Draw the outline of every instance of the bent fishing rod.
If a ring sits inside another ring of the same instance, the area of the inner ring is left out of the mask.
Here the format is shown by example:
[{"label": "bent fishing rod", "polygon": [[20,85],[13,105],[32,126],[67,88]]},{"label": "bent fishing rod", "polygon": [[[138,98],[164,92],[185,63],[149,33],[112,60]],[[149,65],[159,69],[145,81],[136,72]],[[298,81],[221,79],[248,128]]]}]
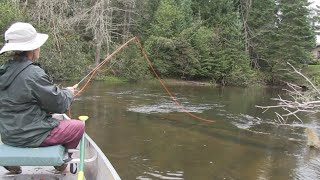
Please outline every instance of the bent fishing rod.
[{"label": "bent fishing rod", "polygon": [[[78,85],[84,81],[89,75],[91,75],[85,84],[75,95],[76,96],[78,96],[84,89],[92,79],[95,74],[96,74],[97,70],[98,70],[114,56],[130,43],[131,41],[135,40],[136,37],[134,37],[132,38],[122,45],[111,54],[108,56],[101,62],[91,71],[83,78],[77,83]],[[115,62],[108,68],[109,70]]]},{"label": "bent fishing rod", "polygon": [[[200,117],[187,111],[185,107],[176,99],[165,85],[160,77],[155,70],[152,64],[143,48],[141,43],[138,37],[135,36],[122,45],[111,54],[108,56],[91,71],[83,78],[77,83],[78,85],[84,81],[85,79],[89,77],[85,84],[75,95],[76,96],[78,96],[86,87],[93,78],[97,71],[114,56],[119,52],[131,42],[134,40],[136,40],[137,45],[138,45],[145,60],[147,61],[148,65],[151,69],[157,78],[160,83],[167,93],[172,99],[176,104],[178,106],[186,113],[190,116],[197,119],[205,122],[208,123],[216,122],[215,120],[211,120]],[[111,67],[115,62],[108,68],[109,70]]]},{"label": "bent fishing rod", "polygon": [[111,54],[108,56],[101,62],[91,71],[83,78],[76,84],[79,84],[86,79],[89,75],[97,70],[101,67],[115,55],[125,47],[132,41],[135,40],[135,37],[132,38],[124,44],[122,45],[116,50]]}]

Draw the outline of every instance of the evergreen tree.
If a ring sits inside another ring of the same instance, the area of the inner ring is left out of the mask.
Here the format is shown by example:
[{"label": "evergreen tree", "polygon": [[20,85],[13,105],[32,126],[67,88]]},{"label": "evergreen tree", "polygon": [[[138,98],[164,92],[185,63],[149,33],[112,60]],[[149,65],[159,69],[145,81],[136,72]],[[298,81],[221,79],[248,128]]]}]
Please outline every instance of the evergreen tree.
[{"label": "evergreen tree", "polygon": [[193,46],[196,53],[195,53],[199,63],[197,67],[196,77],[201,78],[212,78],[214,75],[213,66],[214,68],[212,53],[212,49],[214,48],[214,44],[218,44],[217,37],[213,31],[212,28],[205,26],[201,25],[201,22],[200,22],[193,24],[193,28],[190,28],[189,33],[192,33],[192,36],[190,37],[192,46]]},{"label": "evergreen tree", "polygon": [[152,24],[151,30],[153,35],[156,36],[160,36],[169,38],[174,37],[183,30],[184,26],[184,18],[183,14],[179,9],[175,1],[173,0],[162,0],[155,14],[154,22]]},{"label": "evergreen tree", "polygon": [[199,54],[204,55],[203,58],[199,59],[200,63],[200,68],[198,68],[198,75],[203,78],[209,78],[214,80],[218,83],[225,84],[245,84],[245,82],[248,78],[244,72],[250,71],[248,54],[246,54],[244,44],[244,39],[242,35],[242,24],[240,20],[240,16],[233,1],[228,1],[218,0],[214,1],[206,0],[205,3],[196,2],[193,4],[194,14],[202,19],[210,30],[208,31],[203,27],[197,31],[196,30],[197,38],[193,41],[200,45],[198,38],[204,38],[205,35],[201,35],[202,32],[208,32],[207,37],[211,44],[209,45],[210,52],[208,56],[207,53],[206,48],[203,49],[195,47],[199,52]]},{"label": "evergreen tree", "polygon": [[[155,14],[154,20],[150,33],[151,35],[146,42],[146,47],[152,58],[154,63],[155,68],[163,75],[174,77],[182,78],[189,77],[195,74],[195,70],[194,66],[196,66],[197,62],[195,57],[193,48],[190,43],[190,42],[186,37],[182,35],[183,30],[188,28],[190,25],[192,20],[191,5],[191,1],[187,0],[185,1],[177,2],[173,0],[162,0]],[[182,6],[178,6],[179,3]]]},{"label": "evergreen tree", "polygon": [[[222,84],[239,84],[248,83],[255,74],[251,67],[261,70],[271,82],[279,82],[293,76],[282,71],[288,67],[286,62],[291,62],[296,68],[309,63],[311,58],[309,53],[315,42],[314,30],[318,17],[311,15],[308,9],[308,0],[189,0],[107,0],[92,1],[88,0],[79,2],[71,1],[65,1],[61,5],[59,0],[48,1],[50,5],[42,0],[26,1],[15,6],[7,5],[14,1],[8,0],[0,1],[1,17],[0,28],[2,32],[14,21],[18,20],[17,13],[23,6],[25,17],[41,31],[49,33],[52,38],[47,42],[43,49],[47,54],[45,64],[54,72],[60,72],[54,77],[71,79],[84,71],[82,67],[93,63],[94,49],[101,49],[96,54],[107,54],[128,39],[132,34],[139,35],[157,71],[162,75],[175,78],[211,79]],[[145,72],[147,68],[133,65],[140,56],[132,50],[126,50],[113,70],[118,76],[137,77],[139,72]],[[68,72],[68,62],[72,62],[76,71],[72,73]],[[105,44],[97,42],[103,38],[107,38]],[[51,67],[51,63],[59,62],[59,63]],[[57,71],[53,68],[59,68],[64,70]],[[101,58],[95,58],[97,64]],[[107,22],[100,25],[96,22]]]},{"label": "evergreen tree", "polygon": [[247,48],[247,52],[249,53],[252,65],[256,69],[264,71],[269,71],[268,65],[269,67],[270,54],[274,54],[274,49],[270,47],[272,47],[274,39],[273,38],[273,33],[275,32],[276,16],[275,14],[276,10],[276,5],[274,0],[263,0],[265,1],[257,0],[240,0],[239,5],[239,10],[242,17],[244,36]]},{"label": "evergreen tree", "polygon": [[[309,13],[308,6],[309,4],[307,0],[280,0],[279,3],[279,22],[277,31],[275,37],[274,47],[276,50],[272,56],[271,70],[273,82],[281,80],[288,80],[293,76],[289,74],[290,69],[287,64],[287,61],[297,68],[301,67],[308,64],[311,59],[311,51],[315,44],[315,34],[313,30],[312,25],[309,18]],[[284,71],[284,69],[289,69],[289,70]]]},{"label": "evergreen tree", "polygon": [[178,3],[177,4],[179,8],[179,9],[182,13],[184,18],[184,20],[183,22],[180,23],[184,23],[183,29],[190,27],[191,23],[192,25],[193,19],[192,2],[192,0],[177,0]]},{"label": "evergreen tree", "polygon": [[139,37],[142,41],[146,39],[147,37],[151,35],[151,31],[150,30],[152,26],[152,23],[154,20],[155,13],[160,3],[160,0],[140,0],[136,2],[136,13],[137,13],[136,17],[137,25],[132,28],[132,31],[134,35],[138,35]]}]

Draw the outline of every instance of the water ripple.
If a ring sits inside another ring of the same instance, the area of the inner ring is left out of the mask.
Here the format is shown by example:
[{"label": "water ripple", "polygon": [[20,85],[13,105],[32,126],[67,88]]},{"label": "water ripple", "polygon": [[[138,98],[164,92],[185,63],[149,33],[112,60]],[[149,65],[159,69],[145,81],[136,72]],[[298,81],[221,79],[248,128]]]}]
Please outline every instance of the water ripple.
[{"label": "water ripple", "polygon": [[175,103],[171,102],[163,102],[163,103],[152,105],[130,106],[127,110],[128,111],[143,113],[149,114],[154,113],[162,113],[181,112],[186,112],[184,111],[196,113],[201,113],[206,110],[212,109],[215,105],[211,104],[207,104],[189,105],[185,105],[182,107],[176,105]]},{"label": "water ripple", "polygon": [[232,119],[232,121],[231,123],[240,129],[248,129],[254,126],[262,123],[262,120],[260,118],[256,118],[252,116],[244,114],[235,115],[229,114],[226,116],[230,119]]},{"label": "water ripple", "polygon": [[297,164],[297,168],[294,171],[293,175],[295,179],[313,180],[318,179],[320,178],[320,166],[319,168],[320,161],[319,152],[315,150],[311,149],[312,150],[306,150],[305,153],[305,157],[301,158],[300,159]]},{"label": "water ripple", "polygon": [[[144,172],[145,175],[144,176],[140,176],[135,179],[142,180],[151,180],[153,176],[154,179],[155,178],[167,180],[181,180],[185,179],[183,177],[183,171],[172,172],[168,172],[164,173],[159,171],[156,171],[152,172]],[[147,177],[150,176],[152,177]]]}]

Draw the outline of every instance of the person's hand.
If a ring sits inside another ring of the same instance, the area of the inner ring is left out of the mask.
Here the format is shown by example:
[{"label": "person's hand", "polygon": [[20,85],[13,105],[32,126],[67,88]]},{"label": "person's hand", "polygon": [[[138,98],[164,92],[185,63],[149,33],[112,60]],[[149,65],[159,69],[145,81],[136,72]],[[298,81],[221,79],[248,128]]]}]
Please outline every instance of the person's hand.
[{"label": "person's hand", "polygon": [[76,90],[78,86],[78,84],[75,84],[75,85],[71,87],[67,87],[66,89],[68,89],[73,93],[71,94],[75,95]]}]

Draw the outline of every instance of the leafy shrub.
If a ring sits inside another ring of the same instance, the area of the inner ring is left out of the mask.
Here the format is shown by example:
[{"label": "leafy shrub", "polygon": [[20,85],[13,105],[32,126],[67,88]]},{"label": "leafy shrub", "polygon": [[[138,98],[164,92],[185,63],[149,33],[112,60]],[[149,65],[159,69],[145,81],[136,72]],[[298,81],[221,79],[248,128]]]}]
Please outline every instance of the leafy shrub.
[{"label": "leafy shrub", "polygon": [[[24,15],[15,4],[8,0],[1,0],[0,3],[0,46],[2,48],[4,44],[4,35],[5,31],[9,28],[12,23],[19,21],[23,21],[25,20],[25,16]],[[5,54],[0,56],[0,63],[3,62],[7,61],[9,57],[7,55],[11,53],[5,53]]]}]

